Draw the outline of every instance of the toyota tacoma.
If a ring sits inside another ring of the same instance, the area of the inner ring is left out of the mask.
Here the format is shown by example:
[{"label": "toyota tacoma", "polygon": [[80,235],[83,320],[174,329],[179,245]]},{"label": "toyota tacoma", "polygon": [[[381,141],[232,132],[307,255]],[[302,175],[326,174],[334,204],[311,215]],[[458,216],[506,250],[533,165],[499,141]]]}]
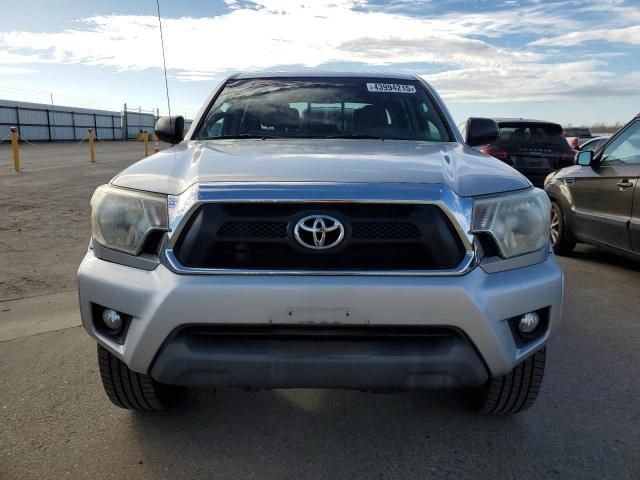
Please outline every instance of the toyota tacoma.
[{"label": "toyota tacoma", "polygon": [[96,340],[99,367],[106,394],[116,406],[137,410],[159,410],[178,402],[187,387],[208,386],[252,389],[340,388],[374,392],[430,388],[457,388],[478,412],[497,415],[515,413],[531,407],[539,391],[545,366],[546,344],[561,320],[563,276],[550,247],[550,203],[546,194],[511,167],[471,147],[492,143],[499,133],[495,120],[469,118],[463,139],[437,92],[421,78],[407,75],[312,73],[298,74],[238,74],[227,78],[210,96],[185,135],[183,117],[161,117],[156,124],[156,136],[174,146],[131,165],[95,191],[91,201],[92,240],[77,274],[81,314],[86,331]]}]

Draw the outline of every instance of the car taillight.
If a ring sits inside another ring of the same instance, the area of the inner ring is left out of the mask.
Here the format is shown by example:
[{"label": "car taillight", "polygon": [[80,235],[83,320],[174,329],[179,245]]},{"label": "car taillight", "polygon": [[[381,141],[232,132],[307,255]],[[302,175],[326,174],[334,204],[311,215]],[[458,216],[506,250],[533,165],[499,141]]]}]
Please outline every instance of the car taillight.
[{"label": "car taillight", "polygon": [[571,141],[571,147],[575,149],[577,149],[579,145],[579,142],[577,137]]},{"label": "car taillight", "polygon": [[480,151],[484,153],[492,156],[504,162],[511,163],[507,162],[508,156],[507,151],[494,146],[488,145],[479,148]]}]

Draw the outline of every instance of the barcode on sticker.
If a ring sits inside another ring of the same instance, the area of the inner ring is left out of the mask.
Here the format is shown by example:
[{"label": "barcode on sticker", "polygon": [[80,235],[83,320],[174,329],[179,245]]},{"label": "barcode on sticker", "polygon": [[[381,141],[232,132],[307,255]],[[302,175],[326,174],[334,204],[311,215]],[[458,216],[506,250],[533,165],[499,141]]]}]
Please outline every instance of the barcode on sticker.
[{"label": "barcode on sticker", "polygon": [[412,85],[399,84],[379,83],[366,83],[368,92],[376,92],[399,93],[416,93],[416,88]]}]

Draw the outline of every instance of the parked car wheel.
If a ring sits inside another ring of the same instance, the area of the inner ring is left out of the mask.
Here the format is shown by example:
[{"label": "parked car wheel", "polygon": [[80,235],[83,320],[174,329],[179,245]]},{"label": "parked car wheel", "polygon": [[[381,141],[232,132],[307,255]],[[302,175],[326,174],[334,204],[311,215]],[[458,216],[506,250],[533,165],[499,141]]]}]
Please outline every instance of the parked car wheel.
[{"label": "parked car wheel", "polygon": [[131,371],[127,365],[99,344],[97,349],[100,374],[105,391],[112,403],[121,408],[140,411],[160,411],[173,405],[183,398],[185,389],[181,387],[157,383],[151,376]]},{"label": "parked car wheel", "polygon": [[551,219],[551,228],[550,233],[553,249],[556,254],[568,254],[575,248],[576,242],[570,238],[569,232],[567,231],[563,213],[560,207],[556,202],[552,202]]},{"label": "parked car wheel", "polygon": [[546,346],[515,367],[509,374],[496,378],[492,378],[483,386],[472,391],[470,397],[472,406],[478,413],[486,415],[509,415],[526,410],[532,406],[536,399],[541,386],[545,367],[546,351]]}]

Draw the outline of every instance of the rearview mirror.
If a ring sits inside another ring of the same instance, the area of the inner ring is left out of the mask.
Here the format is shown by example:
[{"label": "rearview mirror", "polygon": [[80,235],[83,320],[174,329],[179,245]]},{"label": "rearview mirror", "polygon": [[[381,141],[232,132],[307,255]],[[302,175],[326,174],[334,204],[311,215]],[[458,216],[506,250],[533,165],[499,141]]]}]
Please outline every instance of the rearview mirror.
[{"label": "rearview mirror", "polygon": [[497,124],[494,120],[486,118],[468,118],[466,125],[466,136],[465,140],[466,144],[473,147],[476,146],[489,144],[498,138],[499,134],[499,129]]},{"label": "rearview mirror", "polygon": [[184,137],[184,118],[181,116],[163,116],[158,119],[155,126],[155,133],[159,140],[169,143],[173,145],[180,143]]},{"label": "rearview mirror", "polygon": [[582,166],[587,166],[591,165],[593,158],[593,151],[585,150],[587,151],[579,151],[576,156],[575,159],[575,163]]}]

